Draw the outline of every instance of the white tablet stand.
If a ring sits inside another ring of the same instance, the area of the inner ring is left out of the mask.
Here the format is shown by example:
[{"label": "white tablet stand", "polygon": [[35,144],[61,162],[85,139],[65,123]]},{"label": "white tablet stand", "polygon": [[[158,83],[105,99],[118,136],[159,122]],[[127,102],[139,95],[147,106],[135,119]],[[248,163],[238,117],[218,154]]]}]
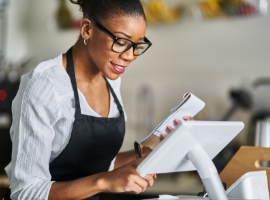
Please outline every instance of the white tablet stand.
[{"label": "white tablet stand", "polygon": [[154,174],[197,170],[210,199],[217,200],[228,200],[224,189],[215,166],[211,160],[244,128],[244,124],[241,122],[213,121],[186,121],[188,122],[183,122],[158,145],[145,159],[137,168],[137,172],[143,177],[148,174]]}]

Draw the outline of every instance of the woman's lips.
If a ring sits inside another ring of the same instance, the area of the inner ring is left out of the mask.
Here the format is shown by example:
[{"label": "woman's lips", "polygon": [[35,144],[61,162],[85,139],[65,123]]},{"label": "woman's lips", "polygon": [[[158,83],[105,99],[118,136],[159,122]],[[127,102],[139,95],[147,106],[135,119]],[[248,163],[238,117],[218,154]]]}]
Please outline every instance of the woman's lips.
[{"label": "woman's lips", "polygon": [[111,65],[114,71],[117,73],[121,74],[125,72],[125,67],[118,65],[115,64],[111,62]]}]

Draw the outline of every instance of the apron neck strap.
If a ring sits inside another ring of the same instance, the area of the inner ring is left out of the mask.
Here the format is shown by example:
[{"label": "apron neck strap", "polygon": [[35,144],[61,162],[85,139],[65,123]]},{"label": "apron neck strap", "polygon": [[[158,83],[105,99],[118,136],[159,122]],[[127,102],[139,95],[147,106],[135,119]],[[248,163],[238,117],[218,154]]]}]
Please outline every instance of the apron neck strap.
[{"label": "apron neck strap", "polygon": [[[75,113],[76,115],[81,114],[81,110],[80,106],[79,97],[78,93],[76,80],[75,75],[74,64],[72,54],[72,47],[67,51],[66,56],[67,54],[67,69],[71,80],[72,86],[74,92],[75,100]],[[108,87],[109,87],[110,92],[111,92],[116,104],[118,109],[121,114],[123,112],[122,107],[114,91],[108,81],[106,77],[104,75],[104,78]]]},{"label": "apron neck strap", "polygon": [[115,93],[114,92],[114,91],[108,81],[106,77],[104,75],[105,82],[106,80],[107,85],[109,88],[115,101],[115,102],[120,113],[122,112],[122,107]]},{"label": "apron neck strap", "polygon": [[75,115],[81,114],[81,110],[79,101],[79,97],[77,88],[77,84],[76,82],[74,66],[72,54],[72,46],[67,52],[67,69],[71,80],[72,86],[74,92],[75,100]]}]

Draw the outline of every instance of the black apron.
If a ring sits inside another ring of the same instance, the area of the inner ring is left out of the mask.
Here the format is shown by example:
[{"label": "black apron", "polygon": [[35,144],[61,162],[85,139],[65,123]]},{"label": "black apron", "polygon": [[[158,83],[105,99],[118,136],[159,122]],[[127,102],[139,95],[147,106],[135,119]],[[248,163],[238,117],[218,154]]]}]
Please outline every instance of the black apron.
[{"label": "black apron", "polygon": [[[69,181],[102,172],[108,171],[111,161],[115,158],[121,147],[123,142],[125,130],[125,126],[124,113],[121,105],[106,78],[105,79],[120,113],[118,117],[114,118],[94,117],[81,114],[81,110],[79,100],[72,55],[72,48],[70,48],[67,53],[68,72],[70,76],[75,98],[75,119],[69,142],[63,151],[50,163],[49,168],[52,177],[51,181]],[[98,200],[99,196],[97,193],[97,195],[87,198],[87,200]],[[10,197],[10,194],[5,195]],[[6,200],[11,198],[5,198]]]}]

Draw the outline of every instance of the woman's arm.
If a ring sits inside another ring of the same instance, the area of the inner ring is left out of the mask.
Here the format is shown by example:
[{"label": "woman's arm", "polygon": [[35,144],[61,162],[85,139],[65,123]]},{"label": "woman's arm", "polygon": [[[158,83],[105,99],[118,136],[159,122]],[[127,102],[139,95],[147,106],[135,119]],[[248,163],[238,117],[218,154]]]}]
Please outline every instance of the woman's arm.
[{"label": "woman's arm", "polygon": [[12,199],[19,199],[23,200],[28,199],[47,199],[50,187],[52,183],[48,165],[50,161],[53,140],[55,136],[53,125],[57,120],[58,116],[57,102],[55,99],[55,92],[54,85],[45,76],[37,74],[33,75],[29,74],[22,77],[19,91],[13,101],[12,108],[13,120],[10,132],[12,141],[12,159],[10,164],[6,169],[10,180],[11,196]]},{"label": "woman's arm", "polygon": [[105,190],[105,188],[102,177],[102,174],[98,174],[78,179],[73,181],[61,182],[54,182],[52,185],[50,190],[48,199],[51,200],[56,200],[67,199],[65,200],[72,199],[84,199],[88,197],[92,196]]},{"label": "woman's arm", "polygon": [[134,150],[128,150],[130,151],[121,152],[117,154],[116,159],[114,165],[114,169],[115,169],[128,163],[136,159],[135,152]]},{"label": "woman's arm", "polygon": [[101,173],[71,181],[65,182],[54,182],[50,190],[49,196],[48,200],[59,200],[63,199],[67,200],[83,199],[104,191],[117,192],[125,192],[130,191],[137,194],[144,191],[147,187],[152,186],[154,181],[152,175],[148,175],[144,178],[140,177],[136,171],[137,166],[141,163],[144,158],[141,158],[136,160],[114,170],[113,171]]},{"label": "woman's arm", "polygon": [[[135,150],[131,150],[127,151],[118,153],[115,161],[114,168],[115,169],[128,163],[136,159]],[[144,157],[148,155],[152,150],[148,147],[143,146],[142,149],[142,157]]]}]

